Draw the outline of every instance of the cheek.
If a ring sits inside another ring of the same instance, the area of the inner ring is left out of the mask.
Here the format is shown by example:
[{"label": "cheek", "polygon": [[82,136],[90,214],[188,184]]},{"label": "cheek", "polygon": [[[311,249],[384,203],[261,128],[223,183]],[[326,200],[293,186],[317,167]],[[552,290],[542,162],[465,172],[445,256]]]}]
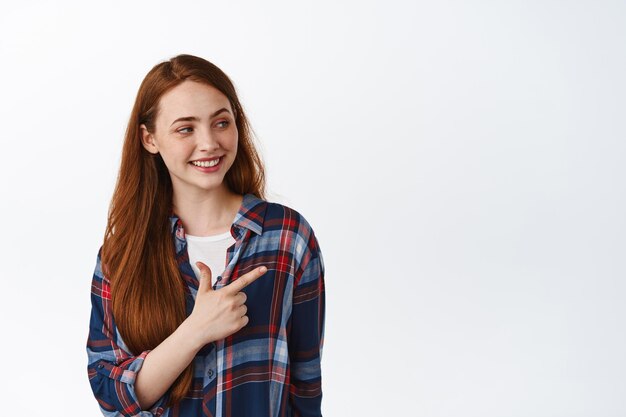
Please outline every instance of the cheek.
[{"label": "cheek", "polygon": [[238,148],[238,137],[236,136],[232,137],[230,136],[228,137],[223,137],[220,143],[220,145],[223,149],[228,151],[235,154]]},{"label": "cheek", "polygon": [[187,147],[183,146],[178,146],[174,147],[167,147],[161,150],[161,155],[166,165],[170,171],[176,167],[182,165],[186,164],[187,160],[189,159],[190,151]]},{"label": "cheek", "polygon": [[230,139],[231,139],[231,149],[235,151],[237,150],[238,146],[238,131],[235,127],[235,129],[233,129],[233,133]]}]

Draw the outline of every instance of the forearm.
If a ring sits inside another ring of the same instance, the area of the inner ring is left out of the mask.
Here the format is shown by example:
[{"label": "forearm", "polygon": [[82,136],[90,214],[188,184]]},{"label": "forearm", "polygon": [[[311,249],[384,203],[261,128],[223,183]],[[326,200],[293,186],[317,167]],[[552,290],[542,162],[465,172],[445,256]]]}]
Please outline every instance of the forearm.
[{"label": "forearm", "polygon": [[137,374],[135,385],[135,392],[142,410],[147,410],[167,391],[176,379],[194,358],[201,346],[198,342],[194,330],[187,319],[167,338],[145,357],[143,365]]},{"label": "forearm", "polygon": [[266,272],[266,267],[257,268],[238,278],[237,282],[217,291],[212,289],[210,270],[204,263],[197,262],[202,272],[192,314],[166,339],[153,350],[146,355],[142,368],[137,373],[135,388],[138,403],[144,411],[159,400],[188,365],[203,346],[213,341],[222,339],[238,331],[247,324],[248,318],[245,314],[247,309],[244,304],[246,296],[241,290]]}]

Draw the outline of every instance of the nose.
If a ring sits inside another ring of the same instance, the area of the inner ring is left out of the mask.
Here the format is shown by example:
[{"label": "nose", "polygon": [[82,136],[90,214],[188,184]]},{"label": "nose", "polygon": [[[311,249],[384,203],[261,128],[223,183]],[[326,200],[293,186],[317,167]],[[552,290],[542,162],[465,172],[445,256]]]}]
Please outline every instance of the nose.
[{"label": "nose", "polygon": [[220,146],[216,135],[212,133],[210,129],[202,129],[197,136],[197,144],[198,148],[202,151],[212,151],[218,149]]}]

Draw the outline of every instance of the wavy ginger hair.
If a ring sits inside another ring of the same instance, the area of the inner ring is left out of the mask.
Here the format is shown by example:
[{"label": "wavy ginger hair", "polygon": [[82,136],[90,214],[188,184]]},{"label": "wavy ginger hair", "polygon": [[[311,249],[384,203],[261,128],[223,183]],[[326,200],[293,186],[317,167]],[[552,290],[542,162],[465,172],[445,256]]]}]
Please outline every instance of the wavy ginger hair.
[{"label": "wavy ginger hair", "polygon": [[[221,91],[230,101],[238,131],[238,151],[234,162],[223,180],[230,190],[239,194],[251,193],[264,200],[265,184],[264,166],[252,140],[252,132],[231,80],[215,65],[201,58],[190,55],[179,55],[154,66],[141,83],[125,134],[119,174],[110,205],[101,258],[104,272],[111,284],[112,309],[119,332],[130,351],[136,355],[146,350],[153,349],[172,333],[186,318],[186,291],[176,260],[170,220],[173,190],[169,173],[160,155],[152,155],[142,146],[140,125],[144,123],[150,133],[155,132],[155,122],[158,115],[160,98],[171,89],[186,80],[205,83]],[[178,403],[190,389],[193,375],[193,361],[181,374],[170,389],[169,406]]]}]

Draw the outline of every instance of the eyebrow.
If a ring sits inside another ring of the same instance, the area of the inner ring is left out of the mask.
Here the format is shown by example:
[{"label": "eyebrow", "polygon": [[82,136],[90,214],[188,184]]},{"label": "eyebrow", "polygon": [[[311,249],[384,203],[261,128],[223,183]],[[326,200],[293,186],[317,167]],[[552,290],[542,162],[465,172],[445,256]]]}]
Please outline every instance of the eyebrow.
[{"label": "eyebrow", "polygon": [[[178,118],[172,122],[171,126],[178,122],[183,121],[197,121],[201,120],[198,117],[194,116],[188,116],[186,117],[182,117]],[[210,119],[218,115],[223,112],[227,112],[230,113],[230,111],[226,108],[221,108],[215,112],[210,115]]]}]

